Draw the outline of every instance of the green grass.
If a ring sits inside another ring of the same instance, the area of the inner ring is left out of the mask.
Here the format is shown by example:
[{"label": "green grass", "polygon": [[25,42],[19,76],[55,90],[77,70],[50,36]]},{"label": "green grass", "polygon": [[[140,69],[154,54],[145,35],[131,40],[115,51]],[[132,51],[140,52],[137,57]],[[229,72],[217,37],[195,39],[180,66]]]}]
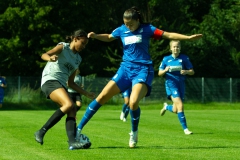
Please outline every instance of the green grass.
[{"label": "green grass", "polygon": [[[35,142],[33,133],[41,127],[54,111],[52,110],[44,111],[28,111],[24,110],[12,111],[0,111],[0,160],[55,160],[104,160],[113,159],[126,160],[130,159],[135,160],[153,160],[164,159],[168,160],[172,159],[177,160],[207,160],[214,159],[233,160],[240,159],[240,147],[239,139],[240,133],[239,126],[240,122],[239,118],[240,112],[236,106],[234,110],[223,110],[224,106],[218,110],[202,110],[200,105],[197,110],[192,109],[195,105],[189,109],[186,109],[185,113],[189,128],[195,133],[192,135],[184,135],[176,115],[169,112],[166,113],[163,117],[159,116],[159,109],[152,109],[149,107],[142,107],[142,111],[139,129],[139,141],[137,148],[131,149],[128,147],[129,133],[131,128],[129,117],[127,122],[123,122],[119,120],[120,111],[120,107],[108,107],[100,109],[96,115],[92,119],[85,127],[83,131],[90,139],[92,143],[91,148],[84,150],[68,150],[67,139],[65,129],[65,117],[57,124],[53,128],[49,130],[45,137],[43,146]],[[81,109],[78,113],[78,118],[77,123],[81,118],[86,109]],[[214,103],[211,108],[216,109]]]}]

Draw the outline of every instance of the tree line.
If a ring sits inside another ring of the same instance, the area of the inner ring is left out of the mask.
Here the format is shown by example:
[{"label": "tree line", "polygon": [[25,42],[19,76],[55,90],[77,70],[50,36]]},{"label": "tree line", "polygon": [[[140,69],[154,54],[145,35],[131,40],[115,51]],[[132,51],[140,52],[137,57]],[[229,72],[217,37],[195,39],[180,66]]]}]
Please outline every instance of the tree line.
[{"label": "tree line", "polygon": [[[133,6],[137,6],[141,11],[144,21],[149,22],[161,29],[170,32],[176,32],[188,35],[198,33],[203,33],[203,39],[196,41],[183,41],[181,52],[189,56],[193,64],[195,72],[195,77],[210,77],[222,78],[231,77],[236,78],[240,76],[240,0],[171,0],[167,1],[163,0],[122,0],[117,2],[110,0],[92,0],[88,1],[78,0],[70,0],[66,1],[60,0],[11,0],[11,1],[0,1],[0,71],[2,75],[11,76],[40,76],[45,64],[40,58],[41,54],[54,47],[58,42],[65,41],[65,36],[70,35],[75,30],[79,28],[83,29],[87,32],[104,33],[110,33],[117,27],[123,24],[122,16],[125,10]],[[85,49],[80,53],[83,59],[80,69],[83,76],[92,75],[107,77],[113,75],[121,62],[122,52],[122,45],[119,39],[110,43],[103,42],[91,39]],[[150,51],[156,73],[163,57],[169,54],[169,40],[152,40],[150,46]]]}]

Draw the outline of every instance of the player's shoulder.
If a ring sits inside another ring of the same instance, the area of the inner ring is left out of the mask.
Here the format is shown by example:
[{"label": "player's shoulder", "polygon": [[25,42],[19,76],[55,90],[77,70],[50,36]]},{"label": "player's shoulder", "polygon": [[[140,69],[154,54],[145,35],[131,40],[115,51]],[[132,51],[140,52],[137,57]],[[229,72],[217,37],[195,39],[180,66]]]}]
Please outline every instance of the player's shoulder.
[{"label": "player's shoulder", "polygon": [[180,53],[179,58],[184,59],[189,59],[189,57],[185,54],[181,54]]},{"label": "player's shoulder", "polygon": [[165,61],[169,60],[173,58],[172,55],[167,55],[163,57],[164,62]]}]

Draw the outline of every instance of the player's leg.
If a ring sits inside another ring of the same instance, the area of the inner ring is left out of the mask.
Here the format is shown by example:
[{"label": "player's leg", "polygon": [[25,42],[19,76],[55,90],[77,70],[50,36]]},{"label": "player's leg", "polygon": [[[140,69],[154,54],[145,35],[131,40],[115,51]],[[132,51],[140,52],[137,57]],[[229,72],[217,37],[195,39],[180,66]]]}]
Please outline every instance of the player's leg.
[{"label": "player's leg", "polygon": [[0,93],[0,108],[2,108],[3,101],[4,95]]},{"label": "player's leg", "polygon": [[82,105],[82,99],[80,94],[76,94],[75,98],[75,102],[77,109],[77,111],[81,109]]},{"label": "player's leg", "polygon": [[125,97],[124,95],[125,91],[123,94],[124,98],[124,104],[122,106],[122,110],[120,116],[120,120],[123,120],[125,116],[125,111],[128,106],[129,101],[129,97]]},{"label": "player's leg", "polygon": [[114,81],[110,80],[112,81],[109,81],[107,85],[106,85],[102,91],[95,100],[94,100],[89,104],[83,117],[82,118],[82,119],[78,125],[78,133],[77,138],[79,138],[78,134],[79,136],[83,128],[92,117],[98,110],[103,104],[104,104],[111,98],[115,95],[121,92],[120,91],[120,90]]},{"label": "player's leg", "polygon": [[36,141],[42,144],[43,144],[43,138],[46,132],[58,122],[59,122],[64,115],[71,109],[73,105],[72,101],[69,97],[68,94],[64,88],[59,88],[52,91],[49,96],[51,100],[58,104],[60,107],[60,108],[56,110],[53,114],[48,120],[42,127],[40,130],[35,133],[35,137]]},{"label": "player's leg", "polygon": [[[168,111],[173,112],[173,105],[167,104],[165,101],[163,104],[163,107],[160,111],[160,115],[163,116],[167,110]],[[170,88],[168,82],[165,82],[165,86],[167,97],[170,101],[171,99],[171,95],[172,93]]]},{"label": "player's leg", "polygon": [[77,110],[76,109],[75,107],[72,107],[70,111],[67,113],[66,124],[65,122],[67,136],[68,136],[69,149],[71,150],[76,149],[80,149],[84,148],[85,149],[90,147],[91,145],[91,143],[89,142],[85,142],[83,143],[79,141],[76,141],[75,136],[76,138],[76,118],[75,120]]},{"label": "player's leg", "polygon": [[192,134],[192,132],[188,130],[186,118],[184,112],[183,103],[181,98],[179,97],[172,97],[173,105],[174,107],[173,112],[176,112],[178,116],[179,121],[183,129],[185,134],[187,135]]},{"label": "player's leg", "polygon": [[131,124],[132,128],[131,129],[130,136],[129,145],[131,148],[136,147],[138,140],[138,127],[140,119],[141,109],[140,111],[139,103],[142,98],[145,97],[148,91],[148,88],[146,84],[142,83],[138,83],[133,86],[131,95],[130,96],[130,100],[129,104],[130,110],[131,120]]}]

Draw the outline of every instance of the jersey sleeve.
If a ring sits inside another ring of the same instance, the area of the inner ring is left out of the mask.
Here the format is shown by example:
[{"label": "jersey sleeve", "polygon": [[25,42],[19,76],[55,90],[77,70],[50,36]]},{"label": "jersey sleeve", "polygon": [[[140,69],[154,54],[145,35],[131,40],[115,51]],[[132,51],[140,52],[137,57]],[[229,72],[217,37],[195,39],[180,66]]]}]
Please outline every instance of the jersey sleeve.
[{"label": "jersey sleeve", "polygon": [[164,31],[156,28],[153,34],[152,38],[157,40],[161,39],[164,32]]},{"label": "jersey sleeve", "polygon": [[121,29],[121,27],[120,27],[116,28],[116,29],[112,31],[111,35],[112,37],[117,39],[118,38],[120,37]]},{"label": "jersey sleeve", "polygon": [[186,56],[183,62],[184,62],[184,68],[190,70],[188,69],[193,69],[193,66],[191,62],[190,61],[189,57],[187,56]]},{"label": "jersey sleeve", "polygon": [[166,67],[166,61],[164,57],[159,67],[159,70],[164,70]]}]

